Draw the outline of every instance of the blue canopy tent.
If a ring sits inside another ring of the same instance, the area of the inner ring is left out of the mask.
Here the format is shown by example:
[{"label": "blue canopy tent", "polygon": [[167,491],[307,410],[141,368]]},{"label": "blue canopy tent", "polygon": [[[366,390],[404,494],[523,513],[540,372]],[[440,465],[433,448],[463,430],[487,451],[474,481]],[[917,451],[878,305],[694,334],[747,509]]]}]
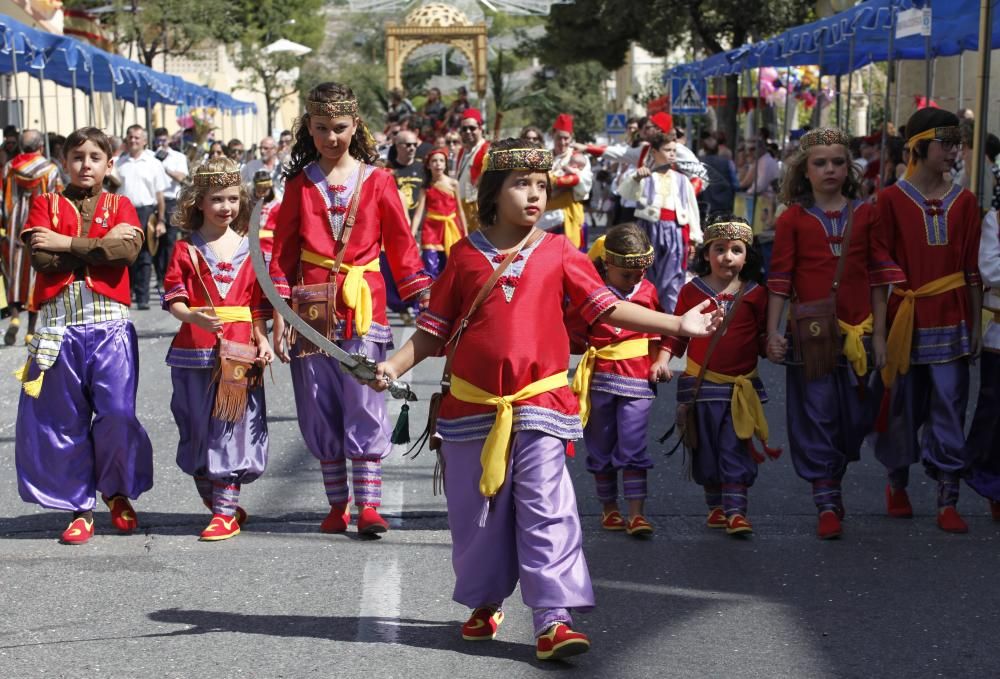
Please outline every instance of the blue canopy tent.
[{"label": "blue canopy tent", "polygon": [[[45,80],[92,95],[97,92],[110,92],[114,98],[147,108],[159,104],[198,106],[212,106],[232,114],[257,113],[256,104],[238,100],[227,94],[188,82],[178,77],[162,73],[117,54],[110,53],[70,37],[51,34],[31,28],[5,15],[0,15],[0,74],[27,73],[38,79],[40,90]],[[91,96],[90,117],[94,120],[94,104]],[[44,95],[40,99],[44,121]],[[74,100],[74,127],[77,121]]]},{"label": "blue canopy tent", "polygon": [[[671,69],[668,76],[717,77],[765,66],[778,67],[808,65],[818,65],[826,75],[843,75],[870,63],[890,60],[889,35],[892,19],[892,5],[899,11],[923,7],[928,3],[922,0],[869,0],[836,15],[785,31],[777,36]],[[978,51],[980,0],[929,0],[933,12],[932,31],[929,42],[920,36],[911,36],[893,41],[891,59],[922,59],[940,56],[953,56],[965,51]],[[991,47],[1000,47],[1000,21],[992,24]],[[1000,0],[991,0],[991,6],[998,7]]]}]

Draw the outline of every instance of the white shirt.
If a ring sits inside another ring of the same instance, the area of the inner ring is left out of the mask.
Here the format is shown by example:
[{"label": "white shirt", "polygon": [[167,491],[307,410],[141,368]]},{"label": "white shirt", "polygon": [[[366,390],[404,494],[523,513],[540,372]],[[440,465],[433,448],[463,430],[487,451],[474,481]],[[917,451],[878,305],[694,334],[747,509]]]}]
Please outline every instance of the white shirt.
[{"label": "white shirt", "polygon": [[[983,304],[986,309],[995,312],[1000,311],[1000,230],[996,210],[990,210],[982,221],[981,238],[978,258],[981,277],[986,291]],[[1000,349],[1000,325],[991,319],[987,324],[983,340],[985,348],[996,351]]]},{"label": "white shirt", "polygon": [[[241,171],[241,175],[242,181],[246,184],[252,184],[255,173],[262,169],[268,169],[261,159],[254,159],[244,165]],[[270,172],[276,197],[280,198],[283,193],[284,184],[283,169],[282,165],[276,158],[273,169]],[[252,194],[252,186],[250,189]]]},{"label": "white shirt", "polygon": [[768,153],[764,153],[757,161],[755,174],[746,192],[753,195],[772,192],[772,183],[780,177],[780,168],[776,159]]},{"label": "white shirt", "polygon": [[[166,147],[167,155],[161,162],[165,171],[180,173],[186,178],[189,174],[189,169],[187,157],[183,154],[168,147]],[[176,180],[168,174],[167,176],[169,184],[168,188],[163,191],[164,198],[168,200],[177,200],[183,183]]]},{"label": "white shirt", "polygon": [[127,153],[120,156],[115,164],[122,182],[122,186],[119,193],[129,199],[136,208],[153,206],[157,204],[157,192],[165,193],[169,187],[169,179],[162,165],[153,152],[147,149],[138,158],[134,158]]}]

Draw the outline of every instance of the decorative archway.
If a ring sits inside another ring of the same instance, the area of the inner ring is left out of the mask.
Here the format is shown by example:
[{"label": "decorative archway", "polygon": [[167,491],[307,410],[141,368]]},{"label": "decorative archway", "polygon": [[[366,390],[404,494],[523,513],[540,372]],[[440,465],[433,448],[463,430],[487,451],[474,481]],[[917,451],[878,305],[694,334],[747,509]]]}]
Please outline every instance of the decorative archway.
[{"label": "decorative archway", "polygon": [[429,44],[446,44],[462,52],[473,66],[474,78],[474,89],[481,99],[485,97],[487,86],[487,27],[485,23],[472,24],[463,12],[450,5],[442,3],[432,3],[418,7],[407,15],[401,25],[394,22],[386,23],[386,56],[389,89],[402,89],[402,66],[416,48]]}]

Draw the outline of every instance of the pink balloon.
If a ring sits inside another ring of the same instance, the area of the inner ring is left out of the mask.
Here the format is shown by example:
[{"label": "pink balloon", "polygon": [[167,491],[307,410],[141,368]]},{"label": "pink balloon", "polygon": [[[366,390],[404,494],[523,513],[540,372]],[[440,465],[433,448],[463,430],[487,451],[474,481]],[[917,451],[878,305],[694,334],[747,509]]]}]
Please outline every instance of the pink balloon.
[{"label": "pink balloon", "polygon": [[772,67],[764,67],[759,70],[759,76],[761,80],[770,83],[777,79],[779,77],[778,73],[776,69]]}]

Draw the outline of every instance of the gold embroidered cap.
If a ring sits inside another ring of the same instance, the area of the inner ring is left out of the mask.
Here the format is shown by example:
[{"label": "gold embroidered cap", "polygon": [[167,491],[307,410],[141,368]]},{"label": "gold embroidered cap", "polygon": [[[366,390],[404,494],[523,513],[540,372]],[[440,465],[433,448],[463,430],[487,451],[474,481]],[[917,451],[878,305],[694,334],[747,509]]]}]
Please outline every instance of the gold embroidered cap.
[{"label": "gold embroidered cap", "polygon": [[491,147],[488,152],[485,171],[548,171],[552,168],[553,154],[549,150],[537,148],[522,148],[502,150],[495,150]]},{"label": "gold embroidered cap", "polygon": [[607,249],[605,244],[607,236],[601,236],[594,243],[588,252],[588,256],[593,260],[602,259],[608,264],[627,269],[645,269],[652,265],[654,258],[654,250],[652,246],[642,253],[623,254]]},{"label": "gold embroidered cap", "polygon": [[808,132],[801,137],[800,142],[800,148],[803,152],[815,146],[820,146],[841,145],[848,146],[850,142],[849,136],[841,130],[836,128],[819,128]]},{"label": "gold embroidered cap", "polygon": [[193,180],[196,187],[201,188],[227,188],[241,185],[241,175],[239,171],[219,171],[215,172],[203,171],[199,171],[194,174]]},{"label": "gold embroidered cap", "polygon": [[356,117],[358,114],[358,103],[356,99],[343,100],[330,102],[323,102],[311,100],[307,100],[306,105],[306,112],[311,115],[326,117],[334,117],[349,116]]},{"label": "gold embroidered cap", "polygon": [[749,225],[739,222],[719,222],[709,225],[705,231],[703,238],[703,243],[706,244],[715,240],[738,240],[742,241],[748,245],[752,245],[753,239],[753,233],[752,229]]}]

